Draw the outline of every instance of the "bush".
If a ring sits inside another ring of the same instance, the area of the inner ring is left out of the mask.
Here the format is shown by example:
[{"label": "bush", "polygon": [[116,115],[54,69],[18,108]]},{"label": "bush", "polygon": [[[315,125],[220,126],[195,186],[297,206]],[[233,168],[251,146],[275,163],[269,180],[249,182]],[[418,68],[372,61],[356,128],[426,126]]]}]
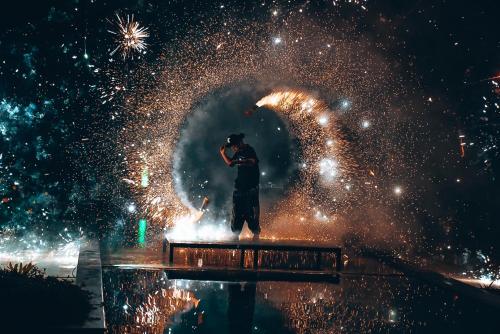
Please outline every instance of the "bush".
[{"label": "bush", "polygon": [[61,327],[82,324],[86,319],[91,308],[89,293],[68,281],[60,280],[53,277],[46,277],[43,272],[30,263],[26,265],[14,265],[10,264],[0,271],[0,319],[2,319],[2,328],[9,327],[19,330],[26,327],[35,328]]}]

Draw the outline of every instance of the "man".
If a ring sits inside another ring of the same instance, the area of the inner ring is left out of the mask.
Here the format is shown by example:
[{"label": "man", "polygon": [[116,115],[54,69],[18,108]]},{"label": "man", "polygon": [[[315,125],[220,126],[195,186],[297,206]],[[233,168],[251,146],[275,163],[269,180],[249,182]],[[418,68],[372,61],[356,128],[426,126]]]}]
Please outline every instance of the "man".
[{"label": "man", "polygon": [[[220,153],[225,163],[231,167],[238,166],[238,174],[235,183],[235,188],[233,194],[233,206],[231,224],[231,231],[238,237],[246,220],[249,228],[254,235],[254,239],[258,239],[260,233],[259,216],[259,182],[260,174],[258,165],[259,161],[254,149],[250,145],[243,143],[244,134],[231,134],[224,145],[220,147]],[[232,158],[227,157],[226,150],[229,146],[233,150],[234,154]]]}]

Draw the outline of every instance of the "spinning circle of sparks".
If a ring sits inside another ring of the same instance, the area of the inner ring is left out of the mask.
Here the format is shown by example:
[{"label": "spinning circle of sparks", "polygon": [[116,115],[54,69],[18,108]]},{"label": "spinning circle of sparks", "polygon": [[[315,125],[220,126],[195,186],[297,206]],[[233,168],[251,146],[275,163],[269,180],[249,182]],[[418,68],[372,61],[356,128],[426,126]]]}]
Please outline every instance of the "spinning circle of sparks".
[{"label": "spinning circle of sparks", "polygon": [[121,18],[117,13],[116,20],[117,31],[107,31],[115,35],[118,46],[109,54],[114,55],[118,51],[120,51],[124,60],[134,52],[143,52],[146,48],[145,40],[149,35],[147,27],[141,27],[137,21],[134,21],[134,15],[127,15],[126,20]]},{"label": "spinning circle of sparks", "polygon": [[[303,162],[301,170],[300,181],[298,187],[303,194],[307,194],[312,198],[320,191],[338,192],[337,186],[350,178],[354,164],[348,153],[348,144],[343,138],[334,120],[330,119],[324,115],[332,114],[324,103],[304,92],[298,91],[279,91],[270,94],[257,102],[257,106],[270,108],[282,116],[289,125],[291,133],[298,139],[302,148],[301,158]],[[342,182],[333,182],[337,176],[343,176]],[[324,187],[319,188],[315,185],[319,179]],[[336,145],[331,145],[334,138]]]},{"label": "spinning circle of sparks", "polygon": [[[386,219],[390,214],[390,201],[394,199],[386,189],[403,178],[413,177],[417,170],[406,168],[409,158],[401,149],[403,139],[408,152],[417,141],[409,134],[398,137],[400,131],[393,106],[404,91],[404,80],[392,72],[391,64],[379,56],[368,44],[361,41],[349,41],[350,28],[334,30],[339,36],[333,36],[329,25],[303,24],[304,18],[287,18],[290,28],[281,30],[280,35],[284,48],[278,50],[270,36],[277,36],[273,23],[252,22],[243,24],[229,21],[224,27],[207,25],[203,39],[196,33],[186,35],[169,48],[156,64],[143,66],[138,72],[133,95],[125,99],[124,109],[127,113],[127,121],[120,134],[119,144],[126,173],[122,178],[134,192],[138,212],[159,226],[187,225],[199,219],[202,214],[179,187],[174,164],[177,146],[183,125],[198,104],[217,89],[237,86],[241,81],[254,86],[265,96],[256,102],[257,107],[274,111],[286,124],[291,135],[297,140],[299,152],[294,161],[297,177],[271,212],[263,212],[262,221],[278,227],[284,221],[288,227],[286,231],[279,231],[268,228],[263,232],[286,237],[315,234],[327,238],[323,231],[310,230],[340,224],[339,213],[352,221],[352,208],[379,206],[380,219]],[[366,119],[377,119],[377,127],[370,123],[360,126]],[[348,141],[344,131],[347,127],[350,134]],[[381,238],[387,234],[380,229]],[[352,133],[357,140],[351,143]],[[239,31],[230,35],[228,31]]]}]

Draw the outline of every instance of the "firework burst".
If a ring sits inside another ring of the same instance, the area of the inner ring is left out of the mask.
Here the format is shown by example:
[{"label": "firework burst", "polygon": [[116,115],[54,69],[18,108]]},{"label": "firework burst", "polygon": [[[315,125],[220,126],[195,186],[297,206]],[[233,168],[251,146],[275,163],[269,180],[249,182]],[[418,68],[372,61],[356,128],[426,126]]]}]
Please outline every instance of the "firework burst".
[{"label": "firework burst", "polygon": [[149,37],[148,28],[140,26],[138,22],[134,20],[134,15],[127,15],[126,20],[117,14],[115,23],[116,27],[116,31],[108,30],[111,33],[116,36],[117,47],[109,54],[113,56],[116,52],[120,51],[124,59],[133,55],[134,52],[143,52],[147,46],[145,39]]}]

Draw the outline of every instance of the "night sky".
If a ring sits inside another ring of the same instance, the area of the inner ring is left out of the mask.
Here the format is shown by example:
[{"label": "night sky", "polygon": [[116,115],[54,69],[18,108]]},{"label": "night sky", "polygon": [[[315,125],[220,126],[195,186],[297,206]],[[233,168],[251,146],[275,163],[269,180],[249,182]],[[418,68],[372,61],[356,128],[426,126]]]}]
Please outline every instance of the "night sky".
[{"label": "night sky", "polygon": [[[263,198],[265,203],[275,203],[300,177],[293,164],[302,148],[286,130],[285,123],[265,108],[244,123],[242,113],[274,88],[287,86],[312,92],[335,112],[338,108],[339,129],[351,149],[347,154],[356,162],[348,179],[365,187],[368,170],[382,178],[364,203],[362,189],[345,206],[354,212],[364,211],[364,205],[390,207],[386,216],[409,233],[401,238],[421,252],[462,254],[465,248],[499,258],[498,237],[500,230],[499,150],[500,42],[498,31],[498,4],[494,1],[245,1],[107,1],[17,1],[3,8],[0,39],[0,225],[6,232],[43,234],[54,239],[65,230],[75,233],[81,229],[112,236],[122,230],[133,231],[138,218],[151,215],[151,206],[134,187],[134,176],[141,177],[132,161],[140,155],[151,171],[165,163],[132,151],[133,142],[173,136],[167,130],[145,131],[153,125],[168,124],[168,115],[160,116],[159,109],[168,112],[167,104],[186,119],[179,118],[178,146],[172,148],[175,172],[182,174],[175,185],[193,206],[199,206],[202,197],[208,194],[212,201],[211,213],[218,219],[226,215],[234,171],[222,169],[217,150],[227,133],[244,131],[261,158]],[[121,50],[111,54],[117,46],[117,18],[133,14],[140,26],[148,29],[145,50],[132,50],[124,57]],[[334,68],[325,63],[344,59],[343,81],[323,87],[321,78],[298,80],[281,71],[288,59],[299,59],[302,73],[320,74]],[[167,83],[166,77],[195,84],[195,74],[183,69],[234,68],[239,73],[214,80],[191,96],[188,87]],[[250,78],[247,74],[259,64],[246,56],[266,52],[262,67],[275,65],[267,59],[285,59],[276,63],[276,85],[268,78]],[[225,32],[226,22],[241,43],[222,37],[220,45],[223,61],[211,58],[197,43],[209,43]],[[322,56],[331,47],[321,40],[330,33],[333,37],[331,58],[312,58],[309,51]],[[299,31],[311,43],[301,49],[291,44]],[[357,73],[355,68],[366,62],[376,75]],[[190,98],[178,111],[171,100]],[[378,115],[389,106],[402,112]],[[145,112],[157,113],[154,120],[144,120]],[[154,178],[159,172],[154,170],[149,182],[164,182]],[[317,24],[320,34],[314,35],[311,23]],[[366,233],[357,236],[363,244]],[[391,82],[383,82],[386,73]],[[281,33],[267,34],[274,29]]]}]

